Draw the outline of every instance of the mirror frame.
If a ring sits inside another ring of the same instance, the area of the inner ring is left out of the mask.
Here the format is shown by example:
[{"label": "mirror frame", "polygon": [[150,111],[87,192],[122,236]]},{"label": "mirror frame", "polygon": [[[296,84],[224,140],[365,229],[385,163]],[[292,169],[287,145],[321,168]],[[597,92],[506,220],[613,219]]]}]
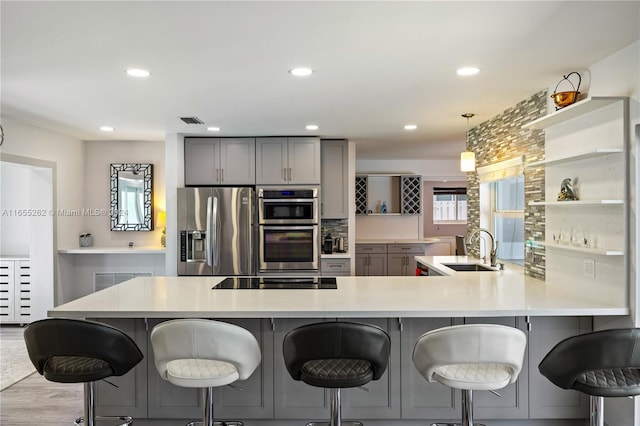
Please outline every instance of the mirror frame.
[{"label": "mirror frame", "polygon": [[[153,165],[149,163],[112,163],[110,166],[110,219],[112,231],[151,231],[153,214],[152,209],[152,171]],[[144,203],[143,207],[144,213],[143,224],[123,224],[118,222],[119,213],[118,196],[118,176],[119,172],[143,173],[144,199]]]}]

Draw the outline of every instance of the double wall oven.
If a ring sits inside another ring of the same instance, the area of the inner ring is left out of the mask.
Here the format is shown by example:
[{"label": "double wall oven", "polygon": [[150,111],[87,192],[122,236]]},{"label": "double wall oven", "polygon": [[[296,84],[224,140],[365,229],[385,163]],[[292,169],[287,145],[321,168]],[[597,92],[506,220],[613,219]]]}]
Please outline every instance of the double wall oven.
[{"label": "double wall oven", "polygon": [[314,187],[301,188],[271,187],[257,188],[258,224],[258,271],[262,273],[283,272],[309,273],[318,274],[320,265],[320,244],[318,188]]}]

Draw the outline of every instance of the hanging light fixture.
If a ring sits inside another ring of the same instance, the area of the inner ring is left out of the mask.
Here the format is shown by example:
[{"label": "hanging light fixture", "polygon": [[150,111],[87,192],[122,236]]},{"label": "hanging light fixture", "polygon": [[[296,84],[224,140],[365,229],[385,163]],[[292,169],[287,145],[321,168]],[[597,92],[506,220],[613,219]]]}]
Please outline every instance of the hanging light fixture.
[{"label": "hanging light fixture", "polygon": [[476,115],[473,113],[466,113],[461,116],[467,119],[466,142],[467,146],[466,150],[460,154],[460,170],[464,172],[471,172],[475,171],[475,152],[467,150],[468,149],[469,135],[469,119]]}]

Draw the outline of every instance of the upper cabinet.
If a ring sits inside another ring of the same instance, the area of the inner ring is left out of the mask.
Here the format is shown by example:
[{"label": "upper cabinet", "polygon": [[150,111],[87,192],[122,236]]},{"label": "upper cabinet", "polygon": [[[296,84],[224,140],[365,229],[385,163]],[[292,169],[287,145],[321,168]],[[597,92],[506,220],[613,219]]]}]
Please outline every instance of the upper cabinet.
[{"label": "upper cabinet", "polygon": [[[545,177],[545,199],[531,201],[529,205],[545,205],[545,240],[531,242],[533,251],[538,246],[544,246],[546,253],[546,280],[556,282],[579,279],[587,283],[608,285],[621,291],[608,292],[609,297],[625,297],[626,286],[615,284],[627,282],[629,235],[628,225],[629,211],[629,146],[628,97],[590,97],[523,126],[529,129],[545,129],[545,159],[527,159],[526,168],[544,167]],[[562,186],[570,178],[571,190],[577,194],[577,200],[559,200]]]},{"label": "upper cabinet", "polygon": [[355,188],[356,208],[356,214],[387,214],[420,215],[422,202],[422,177],[418,175],[395,175],[361,174],[356,176]]},{"label": "upper cabinet", "polygon": [[255,144],[255,138],[218,138],[186,137],[184,141],[185,151],[185,185],[189,186],[202,185],[252,185],[256,184],[255,173],[255,161],[256,157]]},{"label": "upper cabinet", "polygon": [[269,185],[294,184],[321,184],[321,160],[320,139],[313,137],[268,137],[256,139],[256,183]]},{"label": "upper cabinet", "polygon": [[321,173],[322,177],[321,196],[321,217],[324,219],[347,219],[349,214],[348,195],[348,142],[345,140],[323,140],[321,144],[321,154],[322,162]]}]

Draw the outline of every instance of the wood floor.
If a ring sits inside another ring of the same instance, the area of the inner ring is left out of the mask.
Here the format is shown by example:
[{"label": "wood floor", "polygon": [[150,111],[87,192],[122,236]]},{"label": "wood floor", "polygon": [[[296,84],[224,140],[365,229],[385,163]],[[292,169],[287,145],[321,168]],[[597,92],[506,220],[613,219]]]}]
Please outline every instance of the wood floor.
[{"label": "wood floor", "polygon": [[[35,373],[6,388],[0,392],[0,425],[5,426],[41,425],[54,426],[71,426],[75,419],[82,416],[83,406],[83,384],[66,384],[49,382],[40,375]],[[13,330],[4,328],[0,334],[0,350],[2,346],[2,341],[15,340],[17,335],[20,339],[23,332],[19,329]]]}]

